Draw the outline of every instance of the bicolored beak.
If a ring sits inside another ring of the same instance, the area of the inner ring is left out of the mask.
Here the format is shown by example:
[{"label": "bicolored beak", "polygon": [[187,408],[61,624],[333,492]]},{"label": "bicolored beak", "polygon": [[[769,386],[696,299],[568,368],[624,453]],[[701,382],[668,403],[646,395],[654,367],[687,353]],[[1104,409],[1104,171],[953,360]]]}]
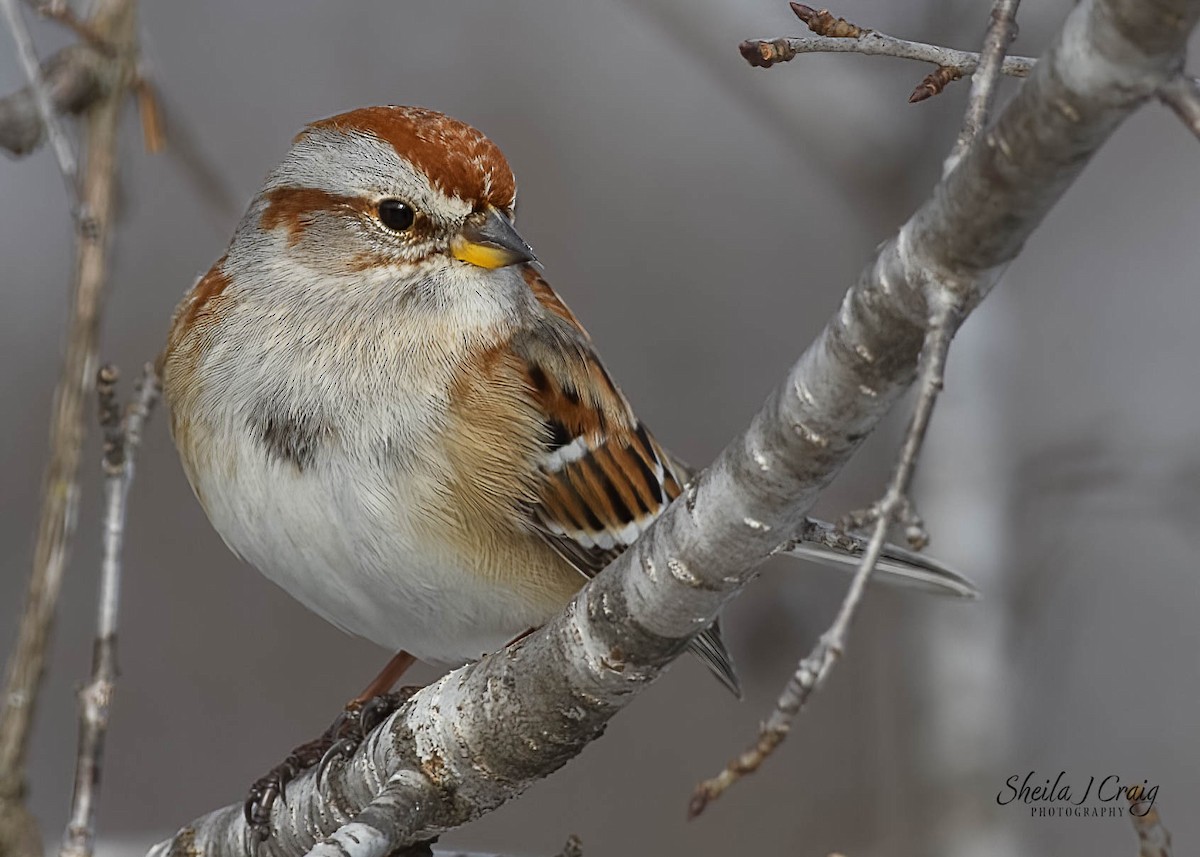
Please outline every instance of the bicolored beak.
[{"label": "bicolored beak", "polygon": [[486,269],[495,269],[536,260],[535,254],[517,232],[509,219],[497,208],[489,206],[486,211],[475,214],[461,232],[451,240],[450,247],[451,253],[455,258]]}]

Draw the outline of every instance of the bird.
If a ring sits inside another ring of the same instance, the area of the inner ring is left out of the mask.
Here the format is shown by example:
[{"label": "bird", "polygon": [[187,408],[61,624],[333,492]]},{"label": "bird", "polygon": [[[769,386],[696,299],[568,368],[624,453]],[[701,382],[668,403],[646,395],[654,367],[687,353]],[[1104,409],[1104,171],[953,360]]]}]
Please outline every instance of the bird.
[{"label": "bird", "polygon": [[[211,523],[231,550],[328,622],[396,653],[356,703],[384,696],[414,660],[455,666],[493,652],[553,618],[584,584],[638,538],[681,492],[693,473],[656,440],[609,374],[584,327],[550,285],[532,250],[515,228],[517,185],[501,149],[479,130],[434,109],[373,105],[308,124],[253,198],[225,253],[178,303],[158,366],[172,433],[188,481]],[[889,545],[882,575],[951,594],[973,595],[970,581],[933,561]],[[862,541],[814,521],[788,549],[826,562],[854,562]],[[691,647],[730,691],[741,692],[731,659],[715,624],[697,636]],[[247,818],[263,825],[263,808],[248,806]]]}]

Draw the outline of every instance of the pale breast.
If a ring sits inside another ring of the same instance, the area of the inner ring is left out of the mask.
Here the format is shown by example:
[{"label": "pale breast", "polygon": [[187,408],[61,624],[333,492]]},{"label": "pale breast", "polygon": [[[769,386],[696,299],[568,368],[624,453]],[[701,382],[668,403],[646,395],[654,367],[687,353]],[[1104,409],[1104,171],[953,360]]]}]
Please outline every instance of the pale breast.
[{"label": "pale breast", "polygon": [[[220,334],[200,344],[181,339],[168,353],[163,368],[174,433],[188,476],[210,519],[231,549],[315,612],[347,631],[434,662],[460,662],[493,650],[556,613],[583,580],[524,526],[519,508],[528,498],[534,451],[513,438],[537,436],[515,374],[498,353],[496,343],[460,341],[465,354],[445,354],[417,346],[429,331],[404,331],[403,321],[352,331],[330,330],[328,319],[282,320],[267,313],[221,325]],[[490,355],[480,375],[468,369],[472,355]]]}]

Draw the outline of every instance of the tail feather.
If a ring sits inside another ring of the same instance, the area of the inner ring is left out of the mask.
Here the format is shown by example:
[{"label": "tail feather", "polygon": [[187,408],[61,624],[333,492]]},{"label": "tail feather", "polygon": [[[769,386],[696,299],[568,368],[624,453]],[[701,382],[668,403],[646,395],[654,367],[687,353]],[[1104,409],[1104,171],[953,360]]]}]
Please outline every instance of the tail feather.
[{"label": "tail feather", "polygon": [[721,636],[719,619],[709,627],[696,636],[689,645],[689,650],[705,664],[722,684],[738,699],[742,699],[742,691],[740,682],[730,654]]},{"label": "tail feather", "polygon": [[[875,579],[883,583],[914,588],[930,594],[973,599],[979,597],[979,591],[969,579],[935,560],[889,543],[885,545],[876,568]],[[807,519],[798,539],[780,548],[777,553],[808,559],[826,566],[849,570],[859,565],[870,540],[860,536],[844,533],[831,524],[815,519]],[[722,638],[719,620],[692,639],[689,650],[705,663],[719,681],[738,698],[742,697],[741,685],[731,656]]]},{"label": "tail feather", "polygon": [[[876,570],[876,579],[883,583],[914,588],[932,594],[973,599],[979,597],[979,591],[969,579],[939,562],[928,557],[889,543],[884,546]],[[782,547],[778,553],[805,558],[830,567],[858,566],[869,542],[867,538],[839,531],[834,525],[815,519],[807,519],[799,539]]]}]

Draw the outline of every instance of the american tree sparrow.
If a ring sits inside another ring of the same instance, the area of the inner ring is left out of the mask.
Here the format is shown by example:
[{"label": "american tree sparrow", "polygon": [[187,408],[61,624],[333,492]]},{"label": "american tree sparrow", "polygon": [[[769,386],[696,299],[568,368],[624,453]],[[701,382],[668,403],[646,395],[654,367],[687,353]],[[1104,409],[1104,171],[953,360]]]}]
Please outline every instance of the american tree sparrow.
[{"label": "american tree sparrow", "polygon": [[[329,622],[399,653],[362,698],[386,692],[413,659],[453,665],[474,659],[545,623],[593,576],[636,539],[680,492],[689,472],[656,442],[604,368],[585,330],[534,265],[534,255],[512,226],[517,187],[505,156],[482,133],[441,113],[410,107],[370,107],[308,125],[251,203],[226,253],[181,301],[160,366],[173,434],[190,483],[215,528],[232,550]],[[947,569],[896,548],[882,573],[964,595],[970,586]],[[731,691],[739,685],[715,625],[697,638],[692,648]],[[826,539],[800,548],[819,559],[846,561],[862,544]]]}]

